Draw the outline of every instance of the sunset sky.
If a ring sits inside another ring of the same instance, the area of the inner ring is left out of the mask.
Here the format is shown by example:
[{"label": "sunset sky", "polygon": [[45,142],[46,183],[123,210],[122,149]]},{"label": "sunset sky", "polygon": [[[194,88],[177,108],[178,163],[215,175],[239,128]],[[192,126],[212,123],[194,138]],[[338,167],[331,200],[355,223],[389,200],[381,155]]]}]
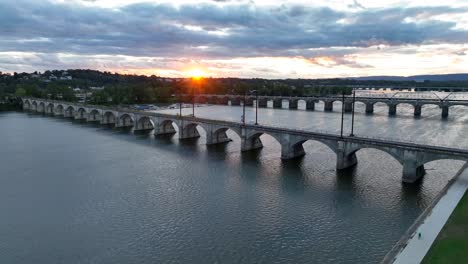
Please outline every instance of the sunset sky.
[{"label": "sunset sky", "polygon": [[187,76],[192,72],[200,70],[213,77],[314,78],[379,75],[403,75],[457,73],[468,72],[468,0],[418,0],[410,1],[384,0],[274,1],[214,0],[210,1],[180,0],[165,1],[109,0],[0,0],[0,72],[43,71],[49,69],[67,69],[86,68],[116,72],[175,77]]}]

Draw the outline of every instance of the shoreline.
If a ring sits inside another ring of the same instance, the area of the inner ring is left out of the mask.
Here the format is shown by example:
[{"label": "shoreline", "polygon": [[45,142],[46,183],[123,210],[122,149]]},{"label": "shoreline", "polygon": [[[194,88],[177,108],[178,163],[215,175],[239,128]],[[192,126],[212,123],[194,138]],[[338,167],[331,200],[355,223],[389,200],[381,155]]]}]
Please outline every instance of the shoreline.
[{"label": "shoreline", "polygon": [[[431,203],[420,215],[397,242],[388,252],[380,263],[383,264],[397,263],[397,262],[402,254],[407,248],[407,247],[415,237],[417,230],[427,222],[425,221],[430,218],[432,214],[434,209],[448,193],[461,175],[462,175],[466,170],[468,174],[468,162],[466,162],[457,172],[454,177],[449,180],[445,186],[434,199]],[[463,195],[457,200],[455,205],[445,220],[443,225],[441,227],[437,232],[426,251],[420,261],[413,262],[418,264],[425,256],[445,224],[458,203]]]}]

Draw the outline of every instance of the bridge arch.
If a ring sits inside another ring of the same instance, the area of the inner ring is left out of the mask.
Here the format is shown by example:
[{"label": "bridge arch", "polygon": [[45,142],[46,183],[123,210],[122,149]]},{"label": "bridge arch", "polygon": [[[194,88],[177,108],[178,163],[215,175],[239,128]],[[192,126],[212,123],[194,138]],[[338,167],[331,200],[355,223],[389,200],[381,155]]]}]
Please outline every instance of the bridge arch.
[{"label": "bridge arch", "polygon": [[42,113],[43,112],[45,111],[45,104],[44,102],[40,102],[37,106],[37,111]]},{"label": "bridge arch", "polygon": [[32,101],[31,106],[31,110],[36,111],[37,111],[37,102],[36,101]]},{"label": "bridge arch", "polygon": [[76,116],[77,119],[83,119],[87,118],[87,112],[85,108],[79,107],[81,108],[78,108]]},{"label": "bridge arch", "polygon": [[151,118],[148,116],[142,116],[138,118],[135,125],[135,130],[151,130],[155,128],[155,125]]},{"label": "bridge arch", "polygon": [[65,110],[64,114],[65,114],[66,117],[73,117],[75,113],[75,110],[73,106],[68,106]]},{"label": "bridge arch", "polygon": [[461,161],[468,161],[468,158],[465,158],[457,156],[442,156],[428,155],[424,155],[424,159],[423,157],[418,163],[418,165],[424,165],[431,162],[442,160],[451,160],[456,161],[454,160]]},{"label": "bridge arch", "polygon": [[100,121],[101,119],[101,115],[99,111],[100,110],[94,109],[93,109],[89,112],[88,117],[88,121]]},{"label": "bridge arch", "polygon": [[55,107],[54,111],[55,113],[55,114],[59,115],[63,115],[64,113],[64,109],[63,105],[59,104]]},{"label": "bridge arch", "polygon": [[200,137],[200,134],[198,128],[201,128],[203,133],[208,137],[210,132],[209,128],[205,127],[201,124],[196,122],[192,122],[188,123],[182,123],[182,124],[179,128],[179,139],[183,139],[194,138]]},{"label": "bridge arch", "polygon": [[53,103],[49,103],[48,105],[47,103],[46,109],[46,113],[51,114],[55,113],[54,112],[54,105]]},{"label": "bridge arch", "polygon": [[266,135],[272,138],[281,146],[282,146],[282,141],[280,136],[273,133],[270,133],[262,131],[250,131],[243,137],[241,137],[241,150],[243,151],[247,151],[255,149],[258,149],[263,147],[263,143],[261,139],[259,138],[263,135]]},{"label": "bridge arch", "polygon": [[392,157],[401,164],[404,162],[403,157],[399,151],[396,151],[391,149],[387,149],[382,147],[372,146],[361,146],[363,147],[358,147],[348,152],[348,155],[354,155],[359,151],[365,149],[371,149],[378,150],[382,152],[386,153]]},{"label": "bridge arch", "polygon": [[27,110],[29,110],[31,108],[31,104],[29,100],[25,99],[27,100],[24,100],[23,104],[23,108]]},{"label": "bridge arch", "polygon": [[111,111],[105,111],[102,116],[102,123],[105,124],[115,124],[116,120],[116,115]]},{"label": "bridge arch", "polygon": [[176,131],[180,131],[178,124],[174,120],[170,119],[164,119],[161,121],[157,121],[160,122],[156,124],[155,128],[155,135],[161,135],[174,134],[178,132]]},{"label": "bridge arch", "polygon": [[119,126],[123,127],[127,127],[134,126],[134,121],[133,117],[129,114],[127,113],[123,113],[125,114],[121,114],[119,118]]}]

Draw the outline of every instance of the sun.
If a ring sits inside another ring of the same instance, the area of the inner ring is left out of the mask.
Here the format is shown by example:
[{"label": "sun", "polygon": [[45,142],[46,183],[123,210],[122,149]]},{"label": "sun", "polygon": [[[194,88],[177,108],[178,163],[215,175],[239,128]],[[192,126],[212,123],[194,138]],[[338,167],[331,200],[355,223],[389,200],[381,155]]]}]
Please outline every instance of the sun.
[{"label": "sun", "polygon": [[204,71],[200,69],[192,69],[187,72],[187,75],[194,79],[198,80],[202,78],[207,75],[206,74],[205,71]]}]

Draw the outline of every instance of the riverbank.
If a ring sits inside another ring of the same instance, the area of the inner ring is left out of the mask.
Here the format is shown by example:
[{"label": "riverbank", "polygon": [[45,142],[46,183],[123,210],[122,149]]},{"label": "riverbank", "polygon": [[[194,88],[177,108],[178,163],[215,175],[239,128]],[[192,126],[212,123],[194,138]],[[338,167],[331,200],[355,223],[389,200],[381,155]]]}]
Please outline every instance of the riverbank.
[{"label": "riverbank", "polygon": [[382,263],[403,263],[407,264],[414,263],[421,263],[426,254],[429,250],[450,216],[468,188],[468,171],[466,163],[456,176],[448,183],[446,187],[434,201],[415,222],[403,237],[384,259]]},{"label": "riverbank", "polygon": [[430,264],[435,263],[449,263],[453,264],[462,263],[466,263],[468,259],[468,191],[466,191],[462,199],[450,217],[443,229],[439,234],[435,242],[424,259],[422,263]]}]

